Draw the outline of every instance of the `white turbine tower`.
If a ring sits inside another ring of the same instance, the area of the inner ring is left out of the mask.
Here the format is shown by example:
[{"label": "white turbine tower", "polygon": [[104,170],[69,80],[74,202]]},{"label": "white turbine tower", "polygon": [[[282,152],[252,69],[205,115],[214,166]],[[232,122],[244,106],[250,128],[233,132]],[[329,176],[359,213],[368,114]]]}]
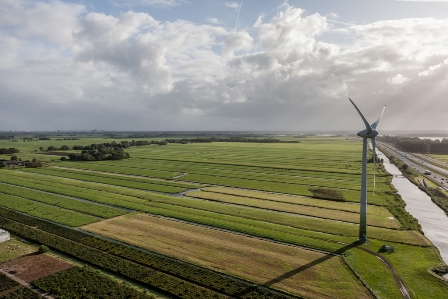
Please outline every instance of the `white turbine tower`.
[{"label": "white turbine tower", "polygon": [[376,162],[375,149],[376,151],[375,138],[378,134],[377,129],[379,122],[384,112],[386,106],[384,106],[382,112],[377,121],[370,125],[365,118],[353,101],[349,98],[350,101],[358,112],[367,128],[357,133],[357,135],[363,138],[362,166],[361,194],[360,199],[360,216],[359,237],[358,241],[363,242],[367,242],[367,226],[366,222],[367,200],[367,139],[370,138],[372,143],[373,154],[374,168],[374,185],[375,183]]}]

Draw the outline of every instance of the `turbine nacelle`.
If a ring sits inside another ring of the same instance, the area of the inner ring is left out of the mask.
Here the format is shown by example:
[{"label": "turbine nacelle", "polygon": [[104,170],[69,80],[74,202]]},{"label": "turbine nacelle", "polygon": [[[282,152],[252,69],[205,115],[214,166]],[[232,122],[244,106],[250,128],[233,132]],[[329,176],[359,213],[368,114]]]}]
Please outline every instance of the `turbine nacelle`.
[{"label": "turbine nacelle", "polygon": [[378,132],[377,131],[370,128],[370,130],[366,129],[363,130],[357,133],[358,136],[365,138],[373,138],[377,136],[378,134]]}]

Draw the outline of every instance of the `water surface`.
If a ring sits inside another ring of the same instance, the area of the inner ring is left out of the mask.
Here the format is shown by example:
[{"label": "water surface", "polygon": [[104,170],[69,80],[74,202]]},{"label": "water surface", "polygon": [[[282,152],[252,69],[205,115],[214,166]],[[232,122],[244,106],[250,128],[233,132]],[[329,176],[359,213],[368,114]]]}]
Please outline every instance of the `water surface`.
[{"label": "water surface", "polygon": [[[401,176],[402,174],[398,168],[390,162],[388,158],[382,153],[378,152],[378,154],[384,161],[384,168],[390,173],[394,175],[400,175],[400,177],[393,177],[392,183],[406,203],[405,209],[418,220],[426,237],[437,247],[444,262],[448,265],[448,216],[433,202],[429,196],[412,183],[406,178]],[[448,279],[448,274],[444,276]]]}]

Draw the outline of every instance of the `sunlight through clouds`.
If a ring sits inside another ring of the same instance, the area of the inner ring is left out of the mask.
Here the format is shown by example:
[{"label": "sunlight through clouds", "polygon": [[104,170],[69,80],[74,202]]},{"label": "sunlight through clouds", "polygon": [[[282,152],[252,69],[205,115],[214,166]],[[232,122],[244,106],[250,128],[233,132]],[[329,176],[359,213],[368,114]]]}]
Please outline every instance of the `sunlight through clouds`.
[{"label": "sunlight through clouds", "polygon": [[[24,115],[23,128],[51,113],[56,118],[67,113],[78,113],[87,102],[90,109],[115,114],[125,111],[128,118],[126,129],[134,129],[143,124],[168,125],[170,129],[242,129],[259,125],[261,129],[268,129],[266,119],[278,124],[280,119],[304,129],[319,125],[323,129],[334,129],[325,120],[334,113],[339,113],[342,120],[338,126],[342,129],[347,121],[343,117],[348,96],[370,104],[391,102],[391,109],[405,103],[408,110],[417,112],[421,108],[417,102],[423,95],[430,111],[439,111],[447,107],[442,95],[446,94],[448,50],[448,19],[426,18],[401,18],[357,24],[341,21],[342,26],[336,26],[321,13],[309,13],[304,9],[285,3],[276,8],[273,15],[259,14],[250,27],[234,31],[232,23],[227,28],[218,15],[201,19],[203,24],[185,19],[161,20],[153,13],[129,10],[112,14],[94,11],[82,5],[56,1],[20,1],[5,1],[0,8],[0,67],[3,113],[13,114],[23,106],[38,105],[37,112],[43,116]],[[176,4],[176,1],[128,1],[139,5]],[[88,123],[93,114],[81,114],[82,123]],[[238,9],[239,2],[225,2],[230,9]],[[393,120],[388,124],[398,126],[406,120]],[[423,94],[431,87],[431,97]],[[334,41],[321,38],[330,34]],[[336,13],[327,15],[335,19]],[[0,125],[8,125],[0,119]]]}]

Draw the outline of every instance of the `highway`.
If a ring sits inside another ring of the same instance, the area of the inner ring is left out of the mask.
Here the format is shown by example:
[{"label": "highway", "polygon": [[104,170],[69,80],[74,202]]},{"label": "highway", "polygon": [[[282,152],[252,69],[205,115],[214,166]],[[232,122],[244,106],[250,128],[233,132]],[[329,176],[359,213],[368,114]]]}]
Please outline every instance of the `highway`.
[{"label": "highway", "polygon": [[[385,150],[390,154],[406,163],[410,167],[441,187],[448,191],[448,170],[440,167],[411,154],[401,151],[390,145],[382,142],[377,142],[378,146]],[[428,169],[432,174],[424,174]]]}]

